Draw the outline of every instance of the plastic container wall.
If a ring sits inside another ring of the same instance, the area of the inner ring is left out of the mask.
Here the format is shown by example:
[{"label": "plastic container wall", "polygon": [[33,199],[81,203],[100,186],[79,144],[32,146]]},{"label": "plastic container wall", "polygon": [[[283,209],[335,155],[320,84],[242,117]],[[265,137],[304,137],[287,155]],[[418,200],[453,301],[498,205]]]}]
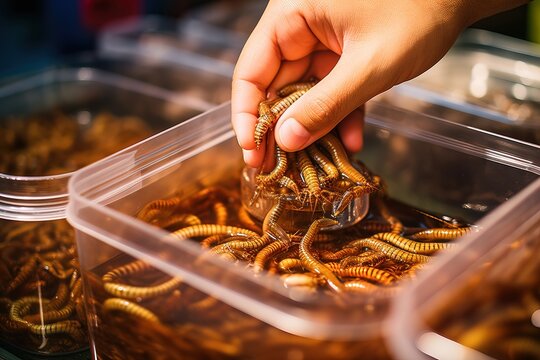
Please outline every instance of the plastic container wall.
[{"label": "plastic container wall", "polygon": [[418,111],[532,143],[540,144],[540,87],[540,47],[534,44],[479,30],[468,30],[456,43],[450,51],[432,68],[418,77],[393,89],[385,98],[392,103]]},{"label": "plastic container wall", "polygon": [[538,180],[509,202],[504,209],[497,209],[485,224],[486,228],[482,241],[471,242],[458,254],[452,254],[437,264],[435,268],[395,299],[389,330],[393,352],[398,359],[534,359],[540,357],[540,297],[538,293],[540,279],[538,250],[540,246],[540,182]]},{"label": "plastic container wall", "polygon": [[86,333],[84,305],[81,299],[81,284],[73,229],[64,218],[67,201],[67,182],[75,170],[129,146],[204,110],[208,105],[172,94],[161,89],[112,74],[84,68],[49,71],[0,87],[0,257],[0,341],[30,357],[64,356],[72,360],[76,352],[89,347]]},{"label": "plastic container wall", "polygon": [[[240,176],[243,161],[230,125],[230,108],[224,105],[79,172],[71,179],[68,218],[77,230],[77,241],[85,284],[94,356],[103,359],[171,358],[231,357],[284,358],[389,358],[381,329],[388,316],[390,300],[387,294],[376,292],[355,300],[354,306],[339,307],[327,297],[305,298],[284,286],[279,278],[270,274],[255,276],[250,270],[211,256],[201,256],[204,252],[196,242],[171,240],[167,232],[136,219],[135,214],[148,202],[177,194],[188,195],[203,187],[224,185]],[[392,197],[424,210],[461,217],[470,222],[486,222],[494,208],[506,209],[505,203],[538,178],[540,173],[538,148],[443,121],[372,103],[368,108],[365,150],[359,155],[370,169],[387,181]],[[164,288],[166,282],[168,291],[148,293],[148,289]]]}]

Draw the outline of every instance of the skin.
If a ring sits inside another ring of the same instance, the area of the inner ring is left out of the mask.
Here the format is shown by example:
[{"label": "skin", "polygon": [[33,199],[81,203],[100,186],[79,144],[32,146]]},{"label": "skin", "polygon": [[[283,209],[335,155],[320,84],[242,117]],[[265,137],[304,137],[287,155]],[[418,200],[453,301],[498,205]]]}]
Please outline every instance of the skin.
[{"label": "skin", "polygon": [[[257,150],[253,137],[257,116],[258,104],[268,97],[273,98],[278,90],[285,85],[314,76],[321,80],[283,113],[268,137],[270,143],[276,142],[285,152],[297,151],[305,148],[337,126],[338,132],[348,152],[356,152],[362,148],[364,102],[397,84],[418,76],[437,62],[449,49],[464,28],[481,19],[529,2],[525,0],[349,0],[345,1],[325,0],[270,0],[265,12],[247,42],[236,65],[232,85],[232,123],[247,166],[259,167],[263,164],[267,147],[264,141]],[[271,162],[271,156],[266,155],[266,159]]]}]

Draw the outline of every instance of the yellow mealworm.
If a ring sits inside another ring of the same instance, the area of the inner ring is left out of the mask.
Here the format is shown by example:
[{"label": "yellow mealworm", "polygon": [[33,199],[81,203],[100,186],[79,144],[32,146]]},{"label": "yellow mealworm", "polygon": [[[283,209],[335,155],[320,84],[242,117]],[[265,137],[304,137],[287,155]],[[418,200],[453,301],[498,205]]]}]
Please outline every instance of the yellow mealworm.
[{"label": "yellow mealworm", "polygon": [[242,225],[246,228],[255,232],[260,233],[262,230],[260,226],[253,220],[248,211],[246,207],[242,205],[242,206],[239,207],[238,212],[238,218]]},{"label": "yellow mealworm", "polygon": [[350,266],[375,266],[379,264],[386,259],[386,255],[382,253],[369,251],[357,256],[350,256],[345,258],[340,261],[340,268],[346,268]]},{"label": "yellow mealworm", "polygon": [[316,235],[321,227],[326,227],[336,225],[337,221],[329,219],[323,218],[314,221],[310,226],[300,243],[299,252],[300,258],[302,261],[304,267],[322,276],[331,288],[335,291],[340,292],[344,290],[344,287],[340,280],[335,276],[329,268],[315,258],[311,252],[311,246]]},{"label": "yellow mealworm", "polygon": [[283,272],[290,272],[296,269],[303,269],[302,261],[300,259],[292,258],[285,258],[280,261],[278,265],[279,270]]},{"label": "yellow mealworm", "polygon": [[301,150],[297,152],[297,159],[299,166],[300,171],[303,179],[308,188],[310,195],[314,195],[317,199],[321,193],[321,189],[316,169],[309,158],[308,154],[305,150]]},{"label": "yellow mealworm", "polygon": [[379,233],[372,236],[373,238],[385,241],[393,245],[409,252],[420,254],[429,255],[434,253],[442,249],[452,248],[455,245],[451,243],[421,242],[413,241],[394,233],[388,232],[386,233]]},{"label": "yellow mealworm", "polygon": [[254,269],[255,273],[264,270],[266,263],[270,257],[289,248],[291,246],[291,242],[287,241],[281,241],[277,240],[279,241],[274,241],[267,245],[262,249],[258,252],[253,262]]},{"label": "yellow mealworm", "polygon": [[286,152],[285,152],[276,145],[275,147],[276,163],[275,168],[268,174],[260,174],[256,176],[256,182],[258,186],[269,186],[273,184],[278,182],[285,173],[287,169],[288,163]]},{"label": "yellow mealworm", "polygon": [[234,235],[259,236],[256,232],[246,229],[238,227],[214,224],[201,224],[199,225],[190,226],[176,231],[171,234],[178,239],[182,240],[197,237],[214,235],[218,235],[220,234],[233,236]]},{"label": "yellow mealworm", "polygon": [[108,282],[104,283],[103,286],[106,291],[111,294],[118,297],[130,299],[144,299],[159,296],[171,292],[179,286],[182,282],[182,280],[178,278],[171,278],[169,280],[157,285],[145,287],[136,286],[132,286],[120,283]]},{"label": "yellow mealworm", "polygon": [[159,318],[154,313],[147,309],[130,301],[124,299],[116,298],[109,298],[103,303],[103,307],[104,311],[108,312],[115,311],[120,311],[148,321],[157,323],[160,322]]},{"label": "yellow mealworm", "polygon": [[372,238],[366,238],[353,241],[346,246],[366,247],[384,254],[388,257],[394,260],[402,262],[411,263],[425,263],[429,261],[430,257],[425,255],[415,254],[406,251],[398,248],[392,245],[380,240]]},{"label": "yellow mealworm", "polygon": [[319,181],[322,187],[329,187],[332,183],[338,179],[340,175],[338,170],[334,164],[313,144],[306,148],[310,156],[314,161],[324,172],[325,176],[321,177]]},{"label": "yellow mealworm", "polygon": [[226,224],[228,215],[228,211],[224,203],[220,202],[216,202],[213,204],[213,208],[215,216],[216,224],[220,225],[224,225]]},{"label": "yellow mealworm", "polygon": [[32,333],[40,335],[50,335],[64,333],[70,336],[76,340],[80,341],[84,338],[84,334],[81,329],[81,326],[79,322],[75,320],[63,320],[65,321],[56,322],[51,324],[41,325],[30,325],[29,329]]},{"label": "yellow mealworm", "polygon": [[465,235],[472,231],[474,227],[465,227],[461,228],[435,228],[422,231],[416,233],[409,236],[412,239],[416,239],[439,240],[451,240]]},{"label": "yellow mealworm", "polygon": [[101,277],[104,282],[111,282],[116,280],[124,276],[133,274],[152,269],[151,265],[141,260],[136,260],[125,265],[119,266],[108,272]]},{"label": "yellow mealworm", "polygon": [[341,277],[350,277],[361,278],[376,282],[377,283],[385,285],[389,285],[397,280],[395,276],[388,272],[377,268],[366,266],[351,266],[353,267],[341,268],[337,269],[336,273]]},{"label": "yellow mealworm", "polygon": [[277,95],[281,97],[284,97],[293,93],[296,91],[302,90],[306,90],[306,91],[310,89],[317,84],[317,80],[313,79],[306,82],[300,82],[288,84],[277,91]]}]

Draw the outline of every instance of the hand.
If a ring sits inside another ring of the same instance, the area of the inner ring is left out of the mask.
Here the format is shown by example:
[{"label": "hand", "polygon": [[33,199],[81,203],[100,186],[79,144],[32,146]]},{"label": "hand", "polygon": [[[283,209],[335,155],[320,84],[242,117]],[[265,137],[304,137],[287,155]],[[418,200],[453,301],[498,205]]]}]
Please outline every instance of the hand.
[{"label": "hand", "polygon": [[262,165],[266,151],[264,142],[257,150],[253,137],[259,102],[275,95],[276,91],[284,85],[314,76],[322,80],[292,105],[280,118],[270,136],[274,135],[279,146],[286,151],[296,151],[304,148],[336,127],[347,150],[354,153],[362,148],[363,105],[367,100],[397,84],[419,75],[438,61],[448,50],[464,27],[481,18],[526,2],[526,0],[381,0],[271,0],[259,22],[248,40],[236,65],[232,87],[232,122],[247,165],[257,167]]}]

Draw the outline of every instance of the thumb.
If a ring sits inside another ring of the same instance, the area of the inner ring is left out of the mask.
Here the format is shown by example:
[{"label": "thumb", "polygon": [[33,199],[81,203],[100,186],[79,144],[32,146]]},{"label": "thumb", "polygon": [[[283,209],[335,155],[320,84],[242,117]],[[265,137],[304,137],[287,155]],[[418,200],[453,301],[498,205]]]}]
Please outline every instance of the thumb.
[{"label": "thumb", "polygon": [[373,68],[368,61],[360,61],[358,57],[348,56],[344,53],[330,73],[287,109],[276,124],[275,129],[277,143],[284,150],[290,152],[303,149],[333,129],[342,119],[369,99],[377,94],[379,89],[368,89],[367,84],[371,83]]}]

